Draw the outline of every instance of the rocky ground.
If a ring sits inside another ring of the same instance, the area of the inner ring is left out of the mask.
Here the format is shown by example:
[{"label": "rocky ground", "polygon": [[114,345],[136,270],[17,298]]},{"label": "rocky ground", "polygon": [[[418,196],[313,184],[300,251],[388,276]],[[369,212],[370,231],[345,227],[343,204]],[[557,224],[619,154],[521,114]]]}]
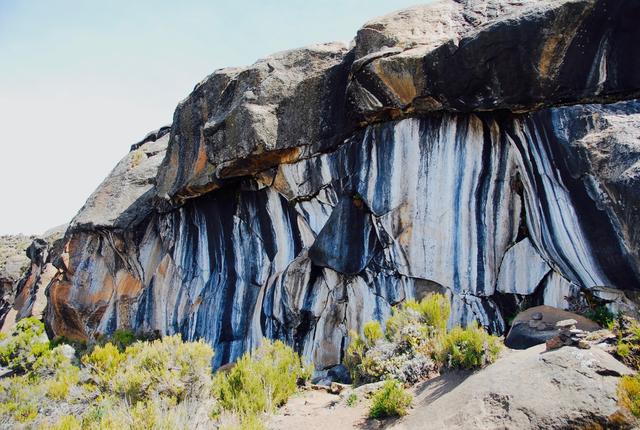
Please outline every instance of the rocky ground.
[{"label": "rocky ground", "polygon": [[[357,428],[364,429],[392,428],[399,429],[530,429],[633,428],[629,417],[618,408],[616,391],[620,376],[633,372],[597,346],[585,351],[571,346],[547,352],[544,345],[538,345],[525,350],[507,350],[497,362],[477,372],[450,372],[412,387],[410,391],[414,397],[413,405],[408,415],[400,419],[381,421],[366,418],[370,402],[365,392],[374,390],[366,385],[353,390],[348,388],[339,394],[332,394],[325,390],[311,389],[292,399],[268,424],[269,429],[317,429],[328,430]],[[354,391],[358,399],[354,407],[347,405],[347,400]]]}]

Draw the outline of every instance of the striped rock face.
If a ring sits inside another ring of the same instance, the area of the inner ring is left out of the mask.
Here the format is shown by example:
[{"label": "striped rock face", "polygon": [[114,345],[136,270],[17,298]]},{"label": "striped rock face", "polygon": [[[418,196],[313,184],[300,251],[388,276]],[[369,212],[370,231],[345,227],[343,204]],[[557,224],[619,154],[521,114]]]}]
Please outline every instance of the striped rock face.
[{"label": "striped rock face", "polygon": [[[640,81],[640,67],[625,56],[640,38],[637,28],[622,36],[612,29],[638,6],[627,0],[602,10],[610,1],[582,1],[488,2],[445,2],[404,12],[366,24],[351,51],[338,44],[281,53],[245,69],[225,69],[210,76],[179,106],[170,132],[154,136],[125,158],[72,222],[56,265],[60,269],[48,289],[47,323],[49,332],[83,339],[123,328],[206,339],[216,348],[215,366],[232,361],[266,337],[284,339],[323,370],[342,362],[350,333],[371,319],[386,320],[395,304],[436,291],[447,294],[452,303],[451,325],[475,321],[500,334],[515,302],[565,307],[582,290],[605,286],[611,291],[640,290],[640,193]],[[527,74],[510,74],[508,57],[513,33],[525,37],[537,59],[525,64]],[[586,46],[579,58],[574,42]],[[519,78],[534,94],[519,87]],[[608,13],[610,21],[593,18]]]}]

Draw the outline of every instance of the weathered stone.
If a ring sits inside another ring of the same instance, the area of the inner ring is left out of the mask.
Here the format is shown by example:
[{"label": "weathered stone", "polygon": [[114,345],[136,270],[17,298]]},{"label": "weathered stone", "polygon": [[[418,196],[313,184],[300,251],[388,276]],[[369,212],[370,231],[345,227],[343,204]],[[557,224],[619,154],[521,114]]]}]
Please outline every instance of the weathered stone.
[{"label": "weathered stone", "polygon": [[0,311],[0,330],[5,333],[10,331],[20,319],[31,316],[42,317],[47,303],[45,292],[46,288],[59,272],[51,262],[57,253],[67,226],[63,225],[47,231],[42,237],[35,237],[24,253],[29,264],[20,277],[8,280],[9,286],[3,291],[2,304]]},{"label": "weathered stone", "polygon": [[222,186],[221,179],[251,175],[286,162],[291,162],[335,145],[349,131],[344,110],[345,91],[348,72],[353,56],[342,43],[329,43],[279,53],[263,59],[248,67],[218,70],[197,85],[193,92],[176,109],[167,156],[158,173],[158,196],[175,204]]},{"label": "weathered stone", "polygon": [[[552,338],[557,338],[561,343],[571,339],[571,335],[569,329],[574,325],[578,327],[581,331],[590,332],[595,331],[600,329],[599,325],[588,319],[582,316],[559,309],[546,306],[538,306],[529,309],[517,315],[513,321],[512,326],[505,339],[505,345],[514,349],[525,349],[535,345],[543,343]],[[531,320],[532,314],[542,314],[542,320]],[[531,321],[536,323],[534,328],[527,323]],[[566,327],[565,322],[571,324]],[[544,329],[541,328],[544,323]],[[560,322],[560,326],[556,325]],[[566,332],[562,331],[566,328]]]},{"label": "weathered stone", "polygon": [[[640,290],[638,218],[637,131],[640,127],[638,41],[640,29],[632,18],[640,6],[630,0],[443,1],[367,22],[351,49],[339,44],[319,45],[276,54],[245,68],[219,70],[201,82],[176,110],[173,124],[140,141],[93,195],[75,219],[54,264],[60,271],[51,284],[46,315],[48,332],[82,339],[124,328],[182,334],[185,339],[204,338],[216,348],[215,367],[232,361],[266,337],[282,339],[296,347],[321,373],[341,363],[351,330],[361,331],[367,320],[387,320],[394,305],[436,289],[451,298],[451,324],[478,322],[495,333],[505,331],[504,296],[515,303],[567,305],[566,297],[603,285],[613,289]],[[544,314],[534,327],[515,323],[507,339],[520,338],[520,347],[556,336],[556,314]]]},{"label": "weathered stone", "polygon": [[149,134],[141,143],[133,145],[132,150],[124,157],[107,177],[90,196],[83,207],[70,223],[70,231],[89,230],[108,228],[118,230],[133,229],[150,215],[155,191],[154,185],[159,166],[164,158],[169,138],[168,130],[165,128]]},{"label": "weathered stone", "polygon": [[546,340],[545,344],[546,346],[546,350],[549,351],[560,348],[565,344],[563,340],[562,340],[560,336],[555,336],[551,338]]},{"label": "weathered stone", "polygon": [[574,319],[564,319],[566,320],[556,321],[555,326],[561,329],[565,329],[570,330],[574,328],[578,322]]},{"label": "weathered stone", "polygon": [[[575,103],[593,101],[609,101],[621,93],[639,94],[640,80],[634,73],[639,64],[627,55],[628,49],[640,41],[640,31],[634,27],[632,16],[639,13],[639,5],[632,1],[583,0],[578,1],[488,2],[448,2],[436,3],[399,13],[367,25],[362,31],[367,53],[383,46],[378,55],[368,53],[373,59],[358,70],[349,86],[351,106],[361,120],[386,117],[388,112],[430,112],[435,110],[476,111],[507,109],[514,111],[529,110],[560,103]],[[384,30],[392,31],[406,21],[415,22],[412,28],[416,41],[410,38],[399,54],[388,49],[397,44]],[[614,45],[610,42],[613,38],[624,42]],[[372,35],[381,30],[380,35]]]},{"label": "weathered stone", "polygon": [[532,430],[536,429],[633,428],[633,419],[619,410],[617,388],[621,376],[634,373],[610,355],[597,348],[585,350],[570,347],[544,352],[543,344],[523,351],[516,351],[505,356],[489,367],[452,383],[438,379],[426,383],[415,398],[412,411],[407,417],[392,424],[392,429],[412,429],[427,428],[435,430],[490,429],[511,429]]}]

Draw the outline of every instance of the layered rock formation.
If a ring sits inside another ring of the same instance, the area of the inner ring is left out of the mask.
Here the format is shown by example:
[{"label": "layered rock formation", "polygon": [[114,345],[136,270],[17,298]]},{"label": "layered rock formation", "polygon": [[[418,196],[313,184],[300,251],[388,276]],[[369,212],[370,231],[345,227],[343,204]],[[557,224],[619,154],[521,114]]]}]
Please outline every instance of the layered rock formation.
[{"label": "layered rock formation", "polygon": [[176,109],[172,126],[150,134],[129,153],[91,197],[69,227],[58,263],[59,272],[48,290],[47,324],[50,334],[84,339],[122,327],[208,339],[216,348],[216,366],[231,361],[265,336],[284,339],[313,361],[320,371],[341,362],[349,332],[373,318],[384,320],[396,303],[434,291],[445,291],[453,302],[451,324],[477,321],[495,332],[503,332],[509,303],[529,297],[533,303],[566,307],[566,298],[584,289],[605,286],[616,291],[639,289],[638,189],[640,150],[640,61],[635,54],[640,32],[634,18],[640,15],[640,4],[632,0],[444,1],[370,21],[359,31],[352,46],[328,44],[279,53],[245,68],[225,69],[210,74]]},{"label": "layered rock formation", "polygon": [[61,239],[68,225],[63,225],[45,232],[42,237],[21,235],[15,236],[6,236],[2,238],[3,251],[7,254],[7,258],[0,270],[0,282],[2,289],[2,298],[0,302],[0,331],[5,332],[10,331],[18,320],[30,316],[42,317],[46,304],[45,289],[57,274],[59,270],[51,263],[61,251]]}]

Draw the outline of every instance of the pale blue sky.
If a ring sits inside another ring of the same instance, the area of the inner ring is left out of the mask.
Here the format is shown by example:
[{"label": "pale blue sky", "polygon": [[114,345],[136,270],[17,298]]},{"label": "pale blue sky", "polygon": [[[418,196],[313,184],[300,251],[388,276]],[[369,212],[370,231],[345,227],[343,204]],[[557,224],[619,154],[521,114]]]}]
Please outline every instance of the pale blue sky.
[{"label": "pale blue sky", "polygon": [[151,130],[170,122],[176,104],[187,95],[196,83],[217,68],[249,64],[270,53],[315,43],[337,40],[349,42],[363,23],[374,17],[415,4],[420,1],[390,0],[256,1],[164,1],[0,0],[0,202],[0,233],[37,233],[70,220],[85,200],[132,144]]}]

